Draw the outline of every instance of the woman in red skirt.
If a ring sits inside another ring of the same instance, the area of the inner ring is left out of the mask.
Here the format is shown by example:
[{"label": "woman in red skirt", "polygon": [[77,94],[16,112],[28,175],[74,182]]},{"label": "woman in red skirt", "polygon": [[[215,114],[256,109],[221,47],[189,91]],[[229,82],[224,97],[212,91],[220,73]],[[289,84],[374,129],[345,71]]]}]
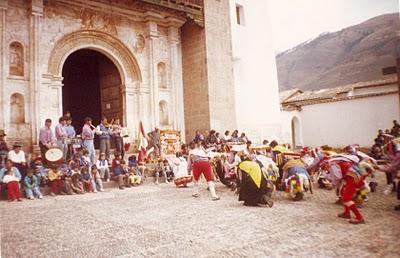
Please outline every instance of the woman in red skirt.
[{"label": "woman in red skirt", "polygon": [[213,200],[215,201],[220,199],[220,197],[216,195],[215,186],[213,181],[211,164],[210,164],[208,156],[206,152],[201,145],[201,140],[196,145],[195,149],[191,150],[189,154],[191,159],[192,163],[194,182],[194,192],[192,196],[196,198],[199,196],[199,190],[198,181],[202,173],[206,180]]}]

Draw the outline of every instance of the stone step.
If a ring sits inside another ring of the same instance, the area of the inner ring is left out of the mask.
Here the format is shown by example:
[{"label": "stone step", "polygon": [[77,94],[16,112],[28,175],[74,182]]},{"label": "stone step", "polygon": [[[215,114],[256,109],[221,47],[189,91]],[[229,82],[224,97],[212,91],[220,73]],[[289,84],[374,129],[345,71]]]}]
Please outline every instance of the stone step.
[{"label": "stone step", "polygon": [[[112,180],[111,180],[108,182],[103,181],[103,188],[106,189],[118,188],[118,184],[116,181]],[[147,177],[145,181],[142,181],[141,185],[147,185],[154,184],[155,182],[155,177],[151,176],[153,177]],[[50,187],[46,186],[42,187],[40,187],[40,190],[43,195],[50,195]],[[164,183],[165,182],[165,178],[163,177],[159,177],[159,181],[160,183]],[[173,182],[169,182],[172,183],[173,185]]]}]

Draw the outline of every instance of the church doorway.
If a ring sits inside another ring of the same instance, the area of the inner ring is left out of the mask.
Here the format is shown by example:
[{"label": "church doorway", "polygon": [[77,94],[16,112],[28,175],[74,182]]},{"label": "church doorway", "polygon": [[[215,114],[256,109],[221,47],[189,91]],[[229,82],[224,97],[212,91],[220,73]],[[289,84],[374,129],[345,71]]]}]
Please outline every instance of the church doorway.
[{"label": "church doorway", "polygon": [[73,125],[79,135],[83,126],[85,117],[91,117],[95,126],[100,123],[100,121],[103,116],[107,117],[109,122],[113,119],[119,118],[123,122],[123,103],[121,91],[121,76],[115,64],[105,55],[97,51],[89,49],[82,49],[74,52],[68,56],[63,66],[62,73],[63,78],[62,97],[63,112],[69,111],[73,119]]}]

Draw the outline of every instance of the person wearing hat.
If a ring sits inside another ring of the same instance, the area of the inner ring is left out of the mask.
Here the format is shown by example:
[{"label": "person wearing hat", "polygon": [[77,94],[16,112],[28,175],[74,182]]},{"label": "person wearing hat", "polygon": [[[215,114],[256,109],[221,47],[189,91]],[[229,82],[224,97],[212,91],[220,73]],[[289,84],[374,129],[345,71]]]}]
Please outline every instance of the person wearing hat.
[{"label": "person wearing hat", "polygon": [[8,154],[8,159],[9,159],[13,162],[13,166],[14,166],[19,170],[22,175],[22,177],[24,177],[26,172],[27,166],[26,159],[24,151],[22,151],[21,147],[23,146],[19,143],[15,143],[13,146],[13,150],[11,150]]},{"label": "person wearing hat", "polygon": [[7,157],[9,150],[9,149],[5,140],[5,138],[6,134],[5,134],[4,130],[1,129],[0,132],[0,169],[4,167],[5,160]]}]

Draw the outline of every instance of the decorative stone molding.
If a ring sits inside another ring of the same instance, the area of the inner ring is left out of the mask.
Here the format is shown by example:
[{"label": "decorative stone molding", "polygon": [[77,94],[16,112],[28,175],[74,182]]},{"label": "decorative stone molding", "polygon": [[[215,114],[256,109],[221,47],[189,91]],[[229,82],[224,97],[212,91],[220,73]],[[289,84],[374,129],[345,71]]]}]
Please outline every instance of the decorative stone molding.
[{"label": "decorative stone molding", "polygon": [[123,75],[123,84],[127,81],[142,81],[140,69],[135,58],[129,49],[118,39],[107,33],[91,30],[83,30],[68,34],[59,40],[55,45],[50,55],[48,66],[48,73],[55,75],[61,75],[63,64],[67,57],[74,51],[85,48],[97,50],[113,60],[120,73]]},{"label": "decorative stone molding", "polygon": [[145,43],[145,39],[143,35],[140,34],[136,36],[135,48],[135,52],[138,54],[141,54],[143,51],[145,47],[146,41]]},{"label": "decorative stone molding", "polygon": [[92,11],[88,10],[90,9],[85,9],[82,14],[82,26],[81,24],[82,29],[89,30],[96,30],[101,31],[112,34],[113,35],[117,35],[117,31],[113,17],[109,15]]}]

